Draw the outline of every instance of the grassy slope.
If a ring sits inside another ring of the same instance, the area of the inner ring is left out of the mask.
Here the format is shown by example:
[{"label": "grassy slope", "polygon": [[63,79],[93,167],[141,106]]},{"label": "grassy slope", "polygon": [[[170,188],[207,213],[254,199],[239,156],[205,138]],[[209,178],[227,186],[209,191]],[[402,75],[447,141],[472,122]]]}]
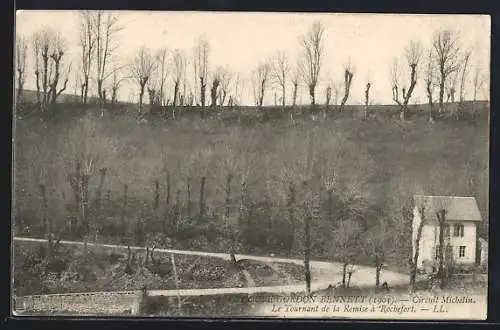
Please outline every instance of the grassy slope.
[{"label": "grassy slope", "polygon": [[[16,275],[14,282],[17,295],[102,291],[140,290],[144,284],[151,290],[161,290],[176,289],[171,256],[160,252],[155,253],[155,259],[159,260],[159,265],[153,266],[140,267],[132,261],[133,272],[125,272],[127,254],[122,250],[118,251],[109,248],[89,247],[86,257],[82,247],[71,247],[65,246],[60,248],[51,264],[43,263],[44,246],[37,242],[15,242],[14,247],[14,271]],[[174,255],[180,289],[199,289],[233,287],[243,287],[249,285],[248,280],[226,260],[215,258],[181,255]],[[275,263],[271,265],[255,261],[241,260],[238,264],[241,270],[246,270],[257,286],[282,285],[290,284],[302,280],[303,267],[298,265]],[[145,252],[133,252],[132,256],[137,261],[145,258]]]},{"label": "grassy slope", "polygon": [[[23,119],[17,123],[16,148],[16,180],[17,212],[28,221],[36,222],[39,200],[35,188],[40,166],[45,169],[43,178],[50,190],[53,217],[65,213],[65,206],[60,203],[63,192],[67,203],[73,196],[64,176],[73,168],[71,154],[78,150],[89,150],[97,158],[98,166],[108,167],[108,173],[104,188],[111,191],[112,197],[119,200],[124,182],[129,185],[129,199],[150,203],[153,195],[153,180],[159,180],[162,185],[161,200],[165,199],[165,166],[171,173],[173,190],[184,187],[185,175],[190,173],[195,181],[207,168],[209,177],[206,189],[207,202],[213,210],[220,210],[223,199],[221,192],[223,182],[218,163],[201,164],[203,160],[188,161],[195,151],[211,148],[217,155],[228,141],[233,141],[233,146],[245,145],[257,157],[257,163],[253,165],[252,193],[256,198],[263,195],[266,155],[280,155],[280,143],[295,136],[298,141],[314,128],[319,134],[341,136],[351,144],[352,152],[364,153],[371,159],[375,175],[370,184],[382,210],[397,214],[402,190],[410,196],[419,192],[434,194],[473,195],[477,197],[483,217],[487,217],[488,203],[488,122],[484,120],[471,121],[439,120],[433,125],[428,124],[426,115],[416,115],[404,124],[384,112],[384,108],[365,121],[347,116],[314,123],[309,118],[298,119],[294,126],[286,120],[271,120],[248,124],[245,118],[255,117],[255,110],[245,110],[248,116],[241,119],[238,125],[235,120],[213,119],[201,120],[197,117],[184,116],[172,121],[151,120],[145,124],[138,124],[126,116],[114,115],[89,120],[83,129],[74,115],[67,111],[42,122],[36,117]],[[91,192],[98,186],[98,175],[94,175],[90,182]],[[198,199],[198,188],[194,182],[192,196],[193,200]],[[131,206],[130,218],[138,217],[137,208]],[[86,141],[85,146],[74,141]],[[230,118],[233,114],[229,113],[223,118]],[[349,177],[348,170],[341,175]]]}]

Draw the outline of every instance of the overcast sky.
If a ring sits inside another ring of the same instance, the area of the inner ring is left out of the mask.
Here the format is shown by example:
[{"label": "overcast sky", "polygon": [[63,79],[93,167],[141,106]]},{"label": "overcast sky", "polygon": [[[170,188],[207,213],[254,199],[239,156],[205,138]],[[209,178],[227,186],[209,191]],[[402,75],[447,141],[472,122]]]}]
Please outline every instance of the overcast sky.
[{"label": "overcast sky", "polygon": [[[480,66],[489,78],[490,34],[490,16],[465,15],[338,14],[280,13],[161,12],[144,12],[122,11],[118,13],[122,29],[117,36],[118,47],[116,62],[122,64],[127,63],[138,47],[145,45],[153,51],[166,46],[169,50],[182,49],[191,57],[194,42],[203,33],[211,44],[210,67],[227,66],[234,72],[238,72],[245,81],[242,103],[253,104],[250,75],[259,62],[273,56],[278,49],[284,51],[294,65],[301,49],[299,39],[317,19],[325,26],[324,46],[325,54],[317,94],[317,102],[324,103],[326,81],[340,82],[343,78],[343,64],[350,61],[355,69],[352,91],[348,104],[362,103],[367,76],[371,77],[373,84],[371,92],[373,103],[393,103],[389,78],[389,67],[395,56],[402,57],[405,45],[412,39],[421,41],[426,47],[430,46],[433,32],[444,27],[459,30],[463,47],[474,50],[472,66]],[[30,37],[37,29],[48,27],[61,31],[68,43],[73,68],[77,68],[79,56],[79,18],[76,11],[19,11],[16,20],[16,34]],[[131,81],[122,85],[119,97],[123,100],[137,100],[138,89]],[[35,90],[31,48],[28,55],[27,81],[25,88]],[[416,88],[414,100],[425,102],[424,86],[421,82]],[[489,99],[489,84],[485,84],[485,88],[479,93],[478,98]],[[305,103],[310,101],[303,86],[298,99]],[[274,90],[267,94],[265,103],[274,104]],[[75,75],[71,74],[69,92],[73,92]],[[193,80],[193,74],[187,74],[188,79]],[[290,103],[290,95],[286,97]]]}]

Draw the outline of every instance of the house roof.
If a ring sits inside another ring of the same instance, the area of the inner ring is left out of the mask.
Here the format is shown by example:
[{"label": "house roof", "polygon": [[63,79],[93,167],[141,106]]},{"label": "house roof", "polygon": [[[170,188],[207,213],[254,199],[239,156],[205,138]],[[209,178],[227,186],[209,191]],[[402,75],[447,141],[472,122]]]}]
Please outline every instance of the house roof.
[{"label": "house roof", "polygon": [[415,206],[419,208],[424,207],[424,214],[427,219],[435,219],[436,214],[439,210],[444,208],[446,211],[446,220],[451,221],[482,221],[481,215],[475,197],[447,196],[433,196],[415,195],[414,198]]}]

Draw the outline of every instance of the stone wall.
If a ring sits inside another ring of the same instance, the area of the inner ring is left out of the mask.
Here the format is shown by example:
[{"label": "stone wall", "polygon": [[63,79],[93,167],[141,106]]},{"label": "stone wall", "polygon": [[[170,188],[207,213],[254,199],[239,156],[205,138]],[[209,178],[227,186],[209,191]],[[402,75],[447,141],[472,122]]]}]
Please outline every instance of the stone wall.
[{"label": "stone wall", "polygon": [[92,315],[128,314],[136,316],[139,312],[139,306],[142,299],[142,293],[139,291],[125,291],[121,292],[103,292],[81,293],[60,294],[29,296],[22,297],[23,303],[24,311],[28,312],[65,313],[70,313]]}]

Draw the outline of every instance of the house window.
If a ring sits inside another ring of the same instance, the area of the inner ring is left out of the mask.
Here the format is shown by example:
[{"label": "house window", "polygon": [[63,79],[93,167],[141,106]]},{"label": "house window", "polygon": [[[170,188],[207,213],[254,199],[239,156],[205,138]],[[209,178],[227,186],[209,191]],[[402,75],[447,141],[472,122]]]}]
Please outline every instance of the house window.
[{"label": "house window", "polygon": [[459,249],[459,258],[461,258],[465,257],[465,248],[467,247],[463,246],[460,246]]},{"label": "house window", "polygon": [[464,235],[464,225],[462,224],[455,224],[454,227],[454,236],[457,237],[463,237]]},{"label": "house window", "polygon": [[445,236],[448,237],[450,236],[451,231],[450,227],[452,226],[448,225],[446,226],[445,227]]}]

